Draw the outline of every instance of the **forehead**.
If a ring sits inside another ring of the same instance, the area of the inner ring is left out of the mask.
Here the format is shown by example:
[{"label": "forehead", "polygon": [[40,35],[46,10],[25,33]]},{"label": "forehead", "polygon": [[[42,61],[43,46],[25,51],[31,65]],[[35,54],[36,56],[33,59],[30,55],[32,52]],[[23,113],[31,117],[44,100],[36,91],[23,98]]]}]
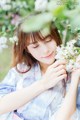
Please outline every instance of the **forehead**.
[{"label": "forehead", "polygon": [[45,41],[47,39],[51,38],[51,35],[48,35],[44,36],[40,33],[42,32],[37,32],[33,33],[30,33],[27,38],[28,38],[27,41],[27,45],[31,44],[32,43],[37,43],[39,41]]}]

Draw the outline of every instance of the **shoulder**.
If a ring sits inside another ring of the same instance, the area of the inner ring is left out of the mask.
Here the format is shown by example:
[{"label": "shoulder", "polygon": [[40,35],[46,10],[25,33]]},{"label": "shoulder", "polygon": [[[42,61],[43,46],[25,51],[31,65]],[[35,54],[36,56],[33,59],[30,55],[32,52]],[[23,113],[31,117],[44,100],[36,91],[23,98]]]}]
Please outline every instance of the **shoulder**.
[{"label": "shoulder", "polygon": [[16,67],[14,67],[10,69],[7,74],[2,81],[2,83],[13,83],[16,77],[17,73],[17,72],[15,68]]},{"label": "shoulder", "polygon": [[[14,67],[10,69],[5,77],[2,82],[1,82],[6,83],[7,81],[8,83],[18,82],[20,79],[29,79],[29,78],[32,79],[32,77],[34,77],[34,73],[37,73],[37,71],[40,71],[38,70],[39,69],[39,65],[38,64],[33,65],[32,67],[30,68],[30,70],[28,70],[29,68],[27,65],[22,63],[22,64],[18,64],[18,68],[21,71],[21,73],[17,71],[16,67]],[[27,72],[25,72],[23,73],[23,71],[27,71]],[[27,70],[28,70],[28,71]]]}]

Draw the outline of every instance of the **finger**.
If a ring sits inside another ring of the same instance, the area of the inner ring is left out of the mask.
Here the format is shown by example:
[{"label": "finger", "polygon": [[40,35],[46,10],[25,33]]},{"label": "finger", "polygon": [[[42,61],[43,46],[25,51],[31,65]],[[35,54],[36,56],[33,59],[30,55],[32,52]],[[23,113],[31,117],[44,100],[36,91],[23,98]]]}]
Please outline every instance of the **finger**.
[{"label": "finger", "polygon": [[80,68],[76,68],[72,69],[72,72],[79,71],[80,73]]},{"label": "finger", "polygon": [[56,81],[57,79],[57,83],[58,82],[66,78],[67,76],[67,74],[64,74],[62,75],[58,77],[57,77]]},{"label": "finger", "polygon": [[57,72],[63,69],[66,71],[66,65],[59,65],[58,67],[54,68],[53,68],[55,72]]},{"label": "finger", "polygon": [[55,68],[52,68],[48,71],[52,73],[54,72],[58,72],[63,69],[66,71],[66,65],[60,65]]},{"label": "finger", "polygon": [[66,74],[66,70],[64,69],[61,70],[56,73],[57,76],[63,75],[61,74]]},{"label": "finger", "polygon": [[48,69],[54,68],[58,66],[64,64],[62,65],[66,65],[66,61],[64,60],[58,60],[47,68],[50,68]]}]

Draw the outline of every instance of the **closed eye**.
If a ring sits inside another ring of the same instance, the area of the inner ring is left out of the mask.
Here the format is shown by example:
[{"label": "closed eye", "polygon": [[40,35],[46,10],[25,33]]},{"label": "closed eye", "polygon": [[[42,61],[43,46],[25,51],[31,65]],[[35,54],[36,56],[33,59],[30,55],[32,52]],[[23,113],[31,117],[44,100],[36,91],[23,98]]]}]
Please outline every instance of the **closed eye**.
[{"label": "closed eye", "polygon": [[34,45],[33,48],[36,48],[40,45]]},{"label": "closed eye", "polygon": [[36,42],[32,42],[34,43],[30,43],[30,45],[32,48],[36,48],[40,45]]},{"label": "closed eye", "polygon": [[32,48],[36,48],[40,45],[37,43],[35,43],[31,45]]},{"label": "closed eye", "polygon": [[45,40],[46,44],[47,42],[51,42],[53,40],[51,39],[47,39]]}]

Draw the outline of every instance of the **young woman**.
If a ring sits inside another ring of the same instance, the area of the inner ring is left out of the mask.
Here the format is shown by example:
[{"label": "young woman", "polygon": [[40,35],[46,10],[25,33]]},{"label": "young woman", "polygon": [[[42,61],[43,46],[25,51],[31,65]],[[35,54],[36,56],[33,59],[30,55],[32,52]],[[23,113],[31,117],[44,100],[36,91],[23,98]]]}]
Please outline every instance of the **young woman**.
[{"label": "young woman", "polygon": [[[47,29],[46,35],[44,31],[46,30],[45,27],[44,28],[45,30],[41,29],[34,31],[33,30],[29,31],[26,30],[26,32],[24,31],[23,24],[26,22],[27,23],[27,19],[24,19],[26,20],[21,22],[19,26],[17,32],[18,39],[18,43],[15,42],[14,47],[14,51],[13,66],[10,70],[8,74],[5,78],[0,85],[0,120],[79,120],[80,118],[80,114],[79,110],[76,106],[77,91],[79,82],[80,74],[80,69],[74,70],[73,71],[71,75],[71,79],[67,81],[66,87],[64,87],[64,82],[63,80],[67,78],[66,67],[65,69],[66,61],[62,60],[55,61],[56,50],[57,46],[61,44],[61,40],[58,32],[51,22]],[[34,16],[29,16],[28,20],[32,18]],[[33,21],[33,26],[35,23],[35,21]],[[27,29],[27,24],[26,26]]]}]

